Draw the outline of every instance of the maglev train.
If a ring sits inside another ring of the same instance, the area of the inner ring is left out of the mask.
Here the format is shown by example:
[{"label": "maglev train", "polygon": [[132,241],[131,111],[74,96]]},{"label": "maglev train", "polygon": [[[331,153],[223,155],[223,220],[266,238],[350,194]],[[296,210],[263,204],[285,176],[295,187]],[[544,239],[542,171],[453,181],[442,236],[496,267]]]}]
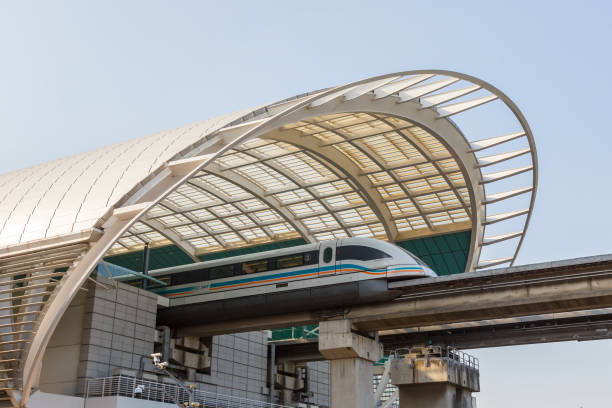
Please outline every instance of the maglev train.
[{"label": "maglev train", "polygon": [[[216,321],[299,311],[317,311],[335,309],[357,304],[386,301],[397,297],[400,293],[388,289],[387,281],[432,276],[437,276],[425,263],[411,253],[388,242],[367,238],[344,238],[262,252],[150,271],[150,275],[160,281],[164,282],[166,286],[149,282],[148,289],[171,299],[170,308],[159,310],[158,317],[160,323],[169,325],[206,323]],[[138,284],[137,278],[123,277],[119,279],[132,284]]]}]

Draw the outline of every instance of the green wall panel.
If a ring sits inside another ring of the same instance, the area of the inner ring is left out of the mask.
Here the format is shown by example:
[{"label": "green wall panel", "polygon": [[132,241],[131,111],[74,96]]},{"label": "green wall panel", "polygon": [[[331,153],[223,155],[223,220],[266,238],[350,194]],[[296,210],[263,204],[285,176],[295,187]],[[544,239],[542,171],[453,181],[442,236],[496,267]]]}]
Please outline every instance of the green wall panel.
[{"label": "green wall panel", "polygon": [[219,252],[209,254],[200,256],[198,257],[203,261],[205,261],[249,254],[284,248],[306,244],[306,241],[302,239],[295,239],[293,240],[276,242],[262,245],[254,246]]},{"label": "green wall panel", "polygon": [[439,275],[446,275],[460,273],[465,271],[471,236],[471,230],[453,233],[449,233],[431,237],[420,238],[398,242],[396,244],[410,251],[420,258],[432,268]]},{"label": "green wall panel", "polygon": [[[149,269],[151,270],[192,263],[195,262],[175,245],[159,247],[150,249]],[[302,239],[293,239],[295,240],[284,241],[238,249],[207,254],[199,257],[202,261],[218,259],[283,248],[305,244],[307,242]],[[143,251],[129,253],[104,258],[106,261],[142,273],[143,257]]]},{"label": "green wall panel", "polygon": [[[151,270],[186,264],[193,263],[193,260],[180,249],[176,246],[171,245],[167,246],[150,248],[149,269]],[[142,272],[143,260],[143,251],[138,251],[114,256],[106,257],[105,261],[139,272]]]}]

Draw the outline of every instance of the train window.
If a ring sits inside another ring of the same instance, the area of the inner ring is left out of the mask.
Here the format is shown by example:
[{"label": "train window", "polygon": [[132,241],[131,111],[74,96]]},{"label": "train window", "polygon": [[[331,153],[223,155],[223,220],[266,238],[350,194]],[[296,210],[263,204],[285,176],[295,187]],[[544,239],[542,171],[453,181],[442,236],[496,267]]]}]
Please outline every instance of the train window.
[{"label": "train window", "polygon": [[424,266],[429,267],[427,264],[418,257],[411,252],[404,248],[400,247],[400,249],[412,258],[414,259],[417,264]]},{"label": "train window", "polygon": [[214,267],[209,270],[210,272],[210,278],[211,280],[224,278],[233,276],[234,274],[234,265],[221,265],[223,266]]},{"label": "train window", "polygon": [[342,246],[337,249],[337,261],[346,260],[354,260],[365,261],[378,259],[391,258],[390,255],[380,250],[373,248],[364,246],[352,245],[348,245],[346,246]]},{"label": "train window", "polygon": [[297,255],[293,255],[282,257],[276,259],[276,269],[281,269],[302,266],[304,263],[303,254],[299,254]]},{"label": "train window", "polygon": [[326,263],[329,263],[332,259],[333,255],[332,248],[329,247],[324,249],[323,257],[323,261]]},{"label": "train window", "polygon": [[303,254],[304,264],[305,265],[310,265],[317,264],[318,262],[319,251],[312,251]]},{"label": "train window", "polygon": [[172,285],[178,285],[197,282],[209,280],[209,275],[208,270],[194,270],[192,271],[187,271],[179,273],[172,274],[171,281]]},{"label": "train window", "polygon": [[268,270],[268,261],[266,260],[258,260],[256,261],[246,262],[242,264],[242,273],[247,274],[253,273],[264,272]]}]

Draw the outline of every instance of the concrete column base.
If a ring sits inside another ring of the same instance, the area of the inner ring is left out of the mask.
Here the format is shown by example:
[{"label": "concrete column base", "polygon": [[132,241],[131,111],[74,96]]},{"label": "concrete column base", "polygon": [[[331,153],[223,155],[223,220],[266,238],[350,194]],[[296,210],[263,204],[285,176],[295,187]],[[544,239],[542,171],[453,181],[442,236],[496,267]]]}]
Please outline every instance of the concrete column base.
[{"label": "concrete column base", "polygon": [[476,408],[472,403],[471,391],[448,383],[428,383],[430,384],[407,385],[398,385],[399,393],[400,408]]},{"label": "concrete column base", "polygon": [[347,359],[331,360],[330,369],[331,384],[330,389],[331,393],[330,400],[332,408],[350,407],[363,408],[372,408],[374,405],[372,387],[373,366],[371,361],[366,360],[359,358],[349,358]]}]

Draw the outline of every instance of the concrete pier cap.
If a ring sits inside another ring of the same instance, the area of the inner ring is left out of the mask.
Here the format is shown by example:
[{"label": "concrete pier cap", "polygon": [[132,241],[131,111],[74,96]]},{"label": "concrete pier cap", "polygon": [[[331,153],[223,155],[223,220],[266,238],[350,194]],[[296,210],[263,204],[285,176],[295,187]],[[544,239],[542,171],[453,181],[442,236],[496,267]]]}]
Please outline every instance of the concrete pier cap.
[{"label": "concrete pier cap", "polygon": [[467,354],[451,348],[435,346],[417,347],[410,349],[409,353],[402,356],[396,356],[392,358],[390,373],[391,383],[399,388],[400,408],[408,407],[413,408],[475,408],[475,400],[471,394],[480,391],[478,360]]},{"label": "concrete pier cap", "polygon": [[359,333],[353,326],[350,320],[340,320],[320,321],[319,326],[319,350],[326,359],[330,360],[331,402],[331,408],[351,407],[360,408],[370,408],[374,406],[374,401],[372,389],[373,362],[380,360],[383,356],[383,347],[379,342],[377,333]]}]

